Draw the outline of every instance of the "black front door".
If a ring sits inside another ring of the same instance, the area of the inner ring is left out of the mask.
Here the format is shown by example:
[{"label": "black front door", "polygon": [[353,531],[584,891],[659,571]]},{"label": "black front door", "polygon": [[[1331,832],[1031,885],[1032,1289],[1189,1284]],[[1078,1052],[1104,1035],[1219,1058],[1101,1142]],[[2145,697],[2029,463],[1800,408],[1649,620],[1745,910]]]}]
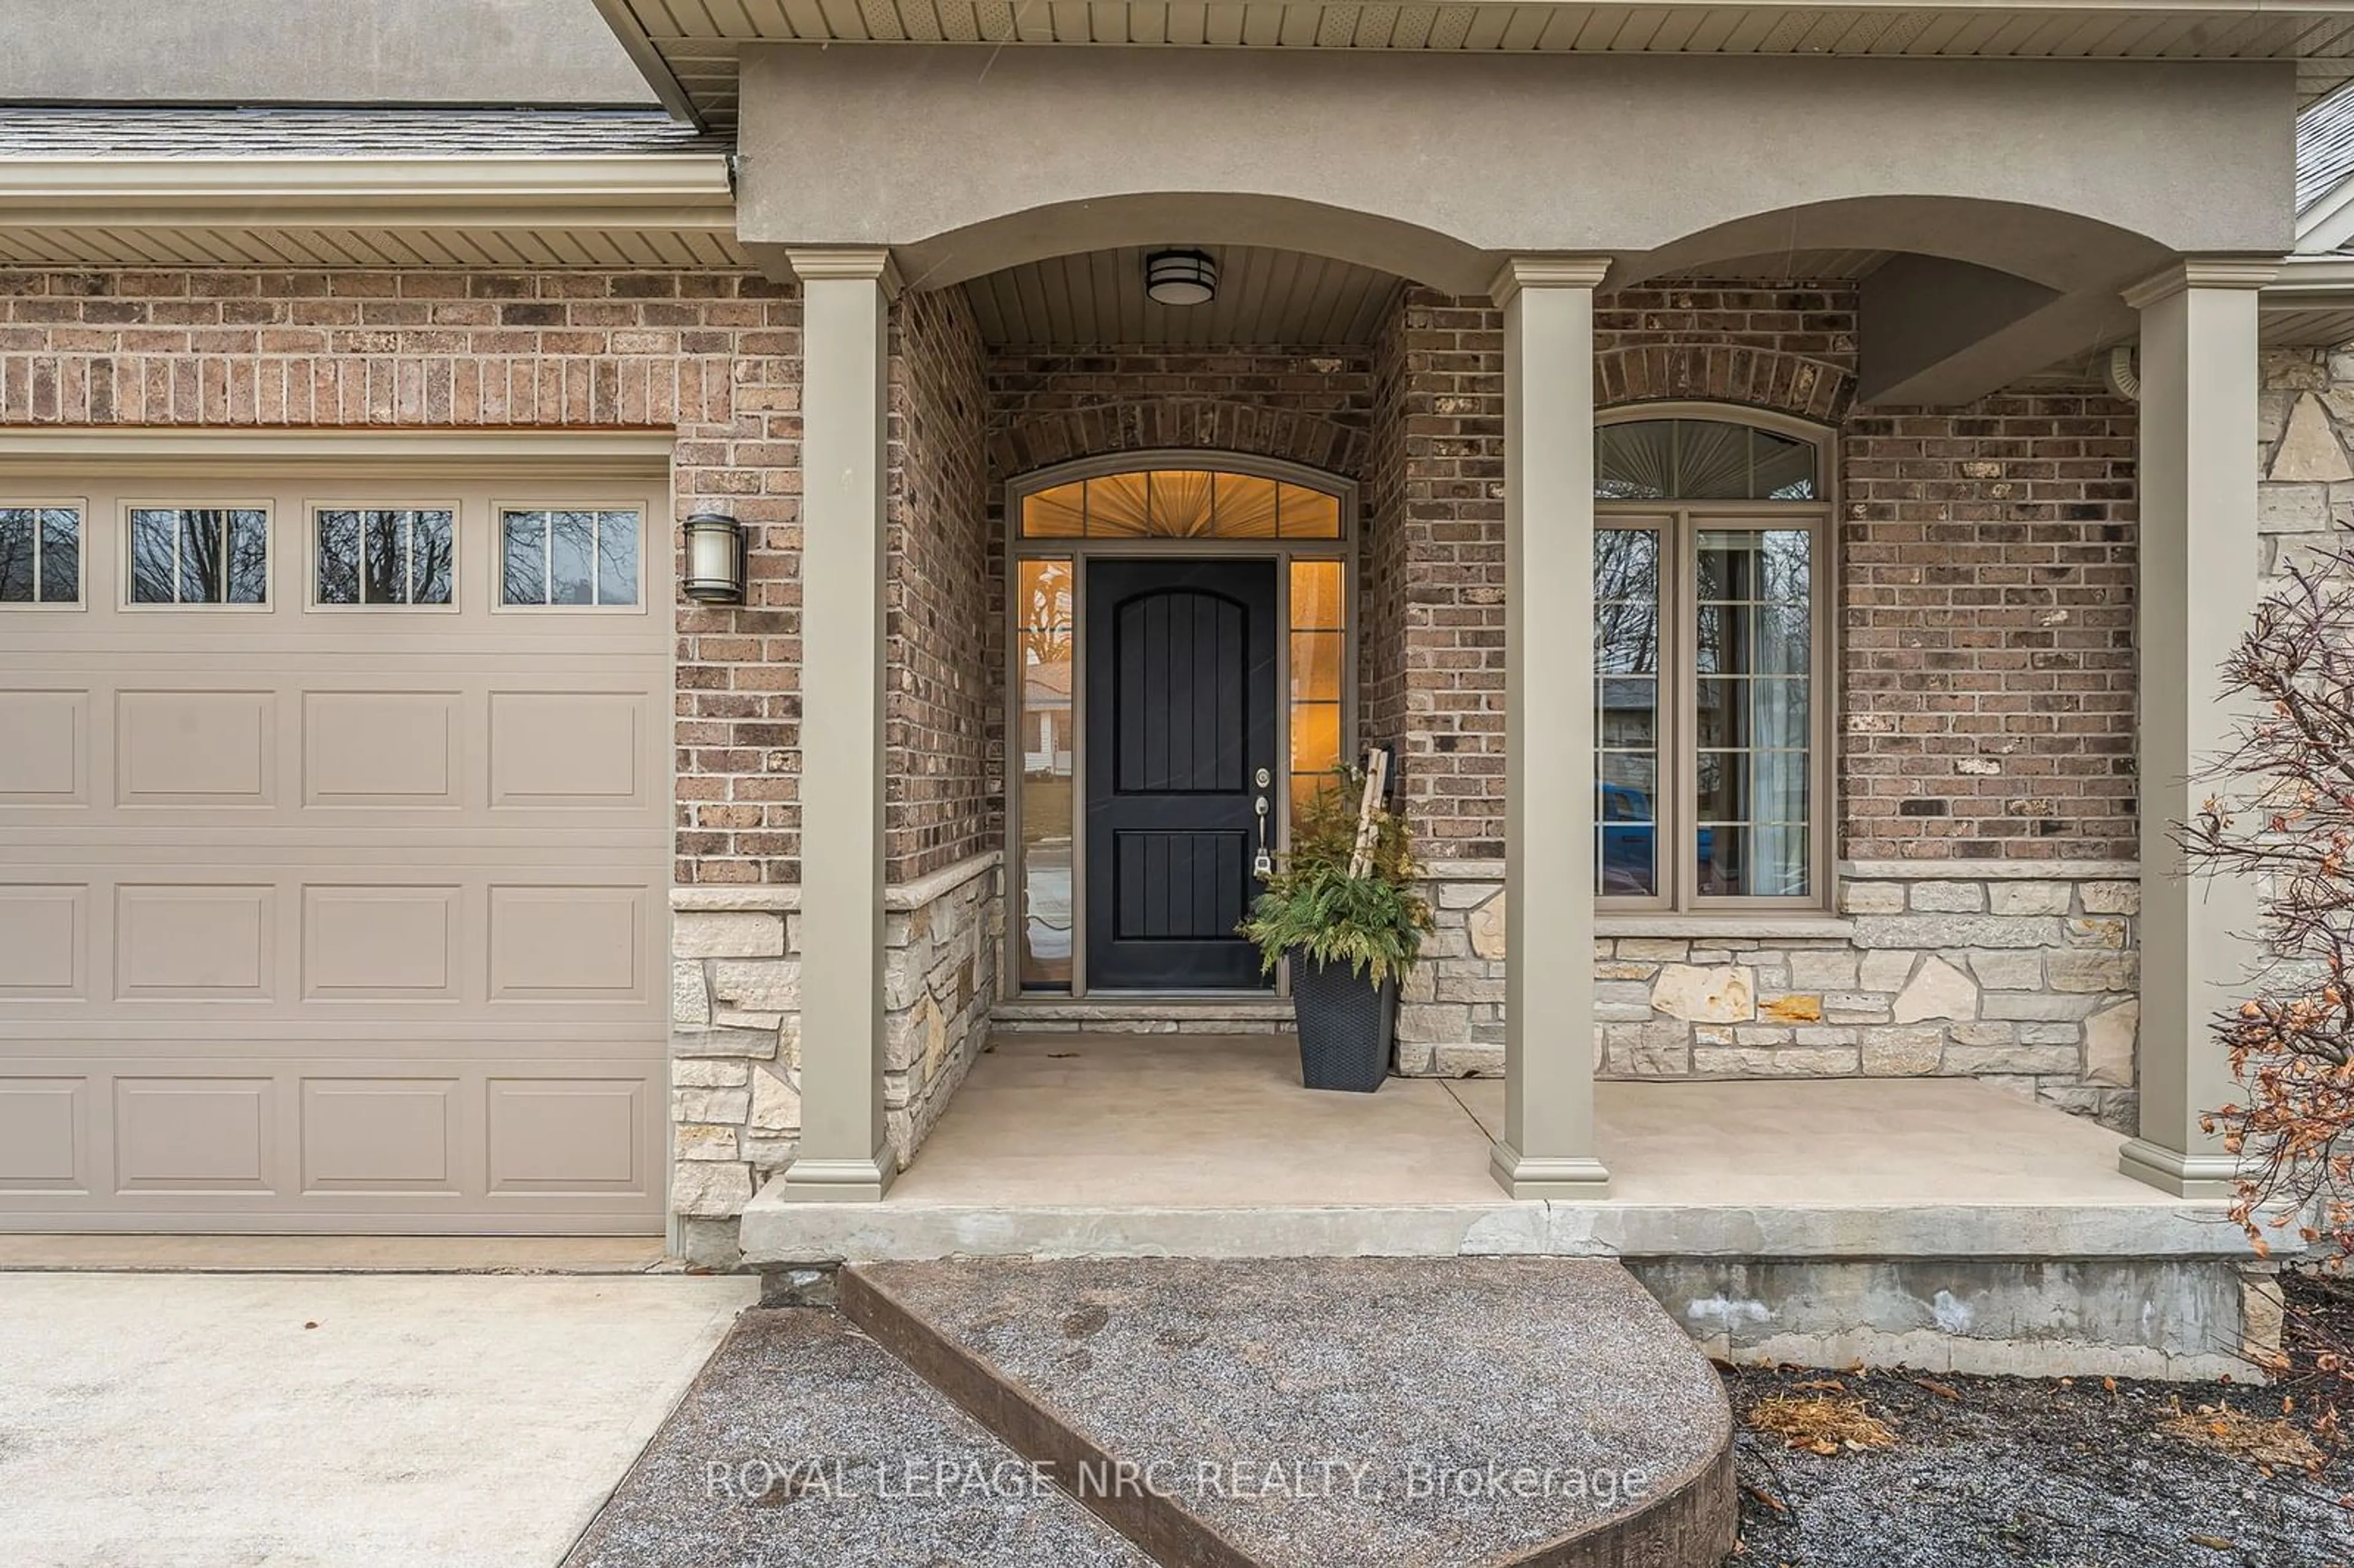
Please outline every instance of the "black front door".
[{"label": "black front door", "polygon": [[[1273,561],[1172,561],[1097,558],[1088,564],[1087,593],[1087,980],[1091,989],[1246,988],[1263,985],[1256,949],[1234,933],[1258,888],[1252,866],[1260,842],[1262,798],[1272,810],[1278,797],[1261,779],[1277,777],[1277,567]],[[1273,847],[1275,822],[1268,817],[1266,842]]]}]

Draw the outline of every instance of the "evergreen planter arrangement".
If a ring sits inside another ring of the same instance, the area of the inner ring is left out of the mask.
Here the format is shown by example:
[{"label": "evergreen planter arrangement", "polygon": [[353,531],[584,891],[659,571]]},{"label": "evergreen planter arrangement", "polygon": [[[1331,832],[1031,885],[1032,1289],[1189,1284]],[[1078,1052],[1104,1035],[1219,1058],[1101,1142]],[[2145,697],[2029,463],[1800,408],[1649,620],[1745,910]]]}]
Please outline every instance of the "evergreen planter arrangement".
[{"label": "evergreen planter arrangement", "polygon": [[1264,973],[1289,960],[1303,1081],[1308,1088],[1367,1093],[1377,1090],[1391,1064],[1400,980],[1417,959],[1422,940],[1434,927],[1428,905],[1415,890],[1416,873],[1405,821],[1380,805],[1378,779],[1368,789],[1363,770],[1342,768],[1339,783],[1320,789],[1296,826],[1292,848],[1239,929],[1261,949]]}]

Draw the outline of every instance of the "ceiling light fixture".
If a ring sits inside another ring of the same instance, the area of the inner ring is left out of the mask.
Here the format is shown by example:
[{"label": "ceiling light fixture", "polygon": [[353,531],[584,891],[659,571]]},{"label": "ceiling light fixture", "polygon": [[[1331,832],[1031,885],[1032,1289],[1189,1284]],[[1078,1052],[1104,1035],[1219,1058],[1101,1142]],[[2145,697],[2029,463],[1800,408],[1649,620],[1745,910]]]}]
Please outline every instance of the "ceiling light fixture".
[{"label": "ceiling light fixture", "polygon": [[1217,263],[1208,253],[1195,249],[1172,249],[1150,253],[1146,260],[1146,292],[1150,300],[1166,306],[1193,306],[1210,302],[1215,295],[1218,273]]}]

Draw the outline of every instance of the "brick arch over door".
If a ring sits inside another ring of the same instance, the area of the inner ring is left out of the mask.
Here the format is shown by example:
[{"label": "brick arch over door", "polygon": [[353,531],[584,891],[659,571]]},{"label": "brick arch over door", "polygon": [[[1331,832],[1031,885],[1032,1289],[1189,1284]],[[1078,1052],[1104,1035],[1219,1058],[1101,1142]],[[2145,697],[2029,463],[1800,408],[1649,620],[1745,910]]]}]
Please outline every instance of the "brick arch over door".
[{"label": "brick arch over door", "polygon": [[1677,400],[1716,402],[1775,411],[1827,425],[1838,425],[1844,417],[1854,396],[1854,375],[1836,363],[1783,351],[1718,344],[1636,344],[1600,351],[1596,358],[1596,397],[1605,409],[1649,401]]},{"label": "brick arch over door", "polygon": [[1122,452],[1178,450],[1240,453],[1275,459],[1354,479],[1363,479],[1369,437],[1364,429],[1308,412],[1224,399],[1179,397],[1107,403],[1041,415],[996,433],[991,440],[991,467],[1000,478],[1012,477],[1077,459],[1108,456]]}]

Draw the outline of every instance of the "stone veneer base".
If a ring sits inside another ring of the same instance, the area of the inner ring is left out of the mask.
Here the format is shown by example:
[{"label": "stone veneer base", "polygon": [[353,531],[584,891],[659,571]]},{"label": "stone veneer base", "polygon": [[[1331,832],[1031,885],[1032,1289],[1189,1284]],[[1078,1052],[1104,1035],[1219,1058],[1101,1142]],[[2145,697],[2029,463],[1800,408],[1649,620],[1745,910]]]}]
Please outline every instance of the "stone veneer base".
[{"label": "stone veneer base", "polygon": [[[1605,914],[1597,918],[1595,1069],[1610,1079],[1967,1075],[2128,1131],[2136,1119],[2135,1055],[2138,1022],[2138,868],[2128,862],[1850,862],[1841,867],[1839,915],[1744,915],[1722,918]],[[1411,1075],[1493,1075],[1503,1070],[1506,932],[1500,862],[1434,863],[1426,875],[1438,929],[1404,990],[1397,1069]]]},{"label": "stone veneer base", "polygon": [[[799,1001],[801,909],[798,888],[681,888],[674,892],[672,935],[672,1211],[679,1218],[680,1251],[693,1262],[720,1264],[735,1262],[734,1223],[760,1184],[792,1160],[801,1128]],[[997,996],[1004,927],[1002,858],[993,851],[886,892],[885,901],[885,1099],[887,1140],[897,1169],[905,1169],[938,1118],[986,1038]]]}]

